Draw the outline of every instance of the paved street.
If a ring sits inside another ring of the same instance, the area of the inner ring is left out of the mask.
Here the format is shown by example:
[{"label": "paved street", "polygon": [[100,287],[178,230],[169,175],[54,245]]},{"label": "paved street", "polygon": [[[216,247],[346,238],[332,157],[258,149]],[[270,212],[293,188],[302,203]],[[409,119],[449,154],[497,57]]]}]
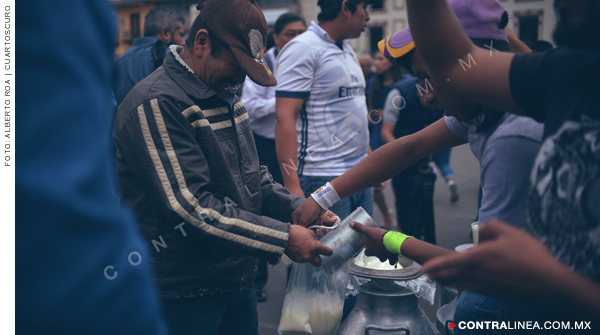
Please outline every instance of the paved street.
[{"label": "paved street", "polygon": [[[435,203],[435,209],[436,229],[438,245],[448,248],[453,248],[457,245],[471,242],[469,236],[470,224],[476,216],[479,181],[479,166],[468,145],[464,145],[452,150],[451,163],[454,170],[460,196],[460,200],[454,204],[450,204],[448,189],[442,177],[438,174],[434,199]],[[276,335],[286,290],[286,275],[285,266],[281,263],[273,267],[269,266],[269,280],[266,287],[268,302],[258,304],[259,322],[260,335]],[[434,320],[435,312],[439,306],[438,297],[433,307],[425,303],[420,303],[423,309],[430,319]],[[394,200],[392,188],[389,186],[385,188],[387,204],[393,209]],[[378,223],[382,222],[382,216],[377,207],[374,216]]]}]

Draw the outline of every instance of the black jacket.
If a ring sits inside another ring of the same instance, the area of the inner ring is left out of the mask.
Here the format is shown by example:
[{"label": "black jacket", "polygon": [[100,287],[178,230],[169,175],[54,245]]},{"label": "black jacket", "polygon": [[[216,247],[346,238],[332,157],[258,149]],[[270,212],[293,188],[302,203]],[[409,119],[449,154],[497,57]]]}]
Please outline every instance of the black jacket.
[{"label": "black jacket", "polygon": [[229,103],[207,86],[169,51],[163,65],[135,87],[119,107],[113,131],[113,137],[117,150],[117,166],[123,199],[134,207],[144,234],[150,241],[155,256],[153,260],[162,296],[166,298],[191,297],[218,293],[253,286],[255,274],[255,256],[273,263],[279,259],[287,245],[292,212],[302,203],[303,198],[292,195],[279,184],[272,181],[266,168],[260,168],[247,112],[237,96]]}]

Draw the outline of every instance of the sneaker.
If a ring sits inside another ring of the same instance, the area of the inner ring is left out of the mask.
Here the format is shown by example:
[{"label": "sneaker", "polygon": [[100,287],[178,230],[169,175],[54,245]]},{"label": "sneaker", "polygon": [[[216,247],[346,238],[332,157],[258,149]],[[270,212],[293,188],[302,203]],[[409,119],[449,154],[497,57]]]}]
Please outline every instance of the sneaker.
[{"label": "sneaker", "polygon": [[449,182],[448,180],[448,185],[450,193],[450,201],[453,203],[457,202],[459,199],[459,194],[458,194],[456,182],[454,180],[450,180]]}]

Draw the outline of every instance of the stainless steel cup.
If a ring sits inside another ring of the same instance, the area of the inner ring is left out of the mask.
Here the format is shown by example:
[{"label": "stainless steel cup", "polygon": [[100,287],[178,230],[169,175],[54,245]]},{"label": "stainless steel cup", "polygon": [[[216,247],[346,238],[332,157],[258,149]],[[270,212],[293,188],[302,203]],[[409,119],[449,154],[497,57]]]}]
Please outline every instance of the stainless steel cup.
[{"label": "stainless steel cup", "polygon": [[320,242],[324,245],[333,249],[333,256],[322,256],[322,270],[331,275],[348,261],[356,256],[367,244],[367,238],[362,234],[352,229],[348,224],[352,221],[356,221],[368,227],[379,227],[376,223],[362,207],[359,207],[342,221],[340,225],[322,238]]}]

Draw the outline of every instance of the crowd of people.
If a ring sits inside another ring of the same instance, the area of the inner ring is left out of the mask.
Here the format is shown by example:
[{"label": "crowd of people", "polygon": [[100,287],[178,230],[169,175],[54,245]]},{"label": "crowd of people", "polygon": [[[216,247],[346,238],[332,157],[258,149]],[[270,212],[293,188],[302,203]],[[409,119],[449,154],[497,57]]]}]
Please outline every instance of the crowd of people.
[{"label": "crowd of people", "polygon": [[[114,62],[114,19],[105,0],[75,2],[26,0],[33,12],[19,11],[17,97],[23,117],[19,124],[19,168],[16,173],[16,324],[18,333],[96,334],[258,334],[257,302],[266,300],[267,264],[276,264],[284,254],[295,262],[309,262],[315,266],[334,251],[318,242],[311,225],[331,225],[360,206],[372,215],[374,203],[382,210],[385,229],[350,224],[369,238],[366,253],[393,264],[398,254],[415,259],[430,278],[462,289],[454,319],[468,321],[591,321],[593,330],[600,318],[600,213],[595,199],[600,195],[600,117],[596,99],[600,94],[600,48],[593,37],[600,33],[599,0],[555,0],[558,22],[554,35],[558,49],[543,43],[524,45],[507,27],[509,17],[499,0],[406,0],[410,27],[381,40],[375,59],[355,53],[348,40],[360,37],[369,22],[368,0],[319,0],[318,22],[307,24],[301,16],[288,13],[279,17],[272,32],[273,47],[266,49],[269,31],[262,9],[252,0],[202,0],[188,32],[183,17],[165,5],[152,9],[145,19],[144,34]],[[447,183],[451,203],[460,199],[450,160],[450,148],[468,143],[481,168],[480,244],[462,254],[436,246],[433,194],[437,168]],[[382,191],[389,179],[393,182],[397,228]],[[345,315],[355,302],[351,298],[345,304]],[[45,58],[37,58],[38,50],[45,50]]]}]

